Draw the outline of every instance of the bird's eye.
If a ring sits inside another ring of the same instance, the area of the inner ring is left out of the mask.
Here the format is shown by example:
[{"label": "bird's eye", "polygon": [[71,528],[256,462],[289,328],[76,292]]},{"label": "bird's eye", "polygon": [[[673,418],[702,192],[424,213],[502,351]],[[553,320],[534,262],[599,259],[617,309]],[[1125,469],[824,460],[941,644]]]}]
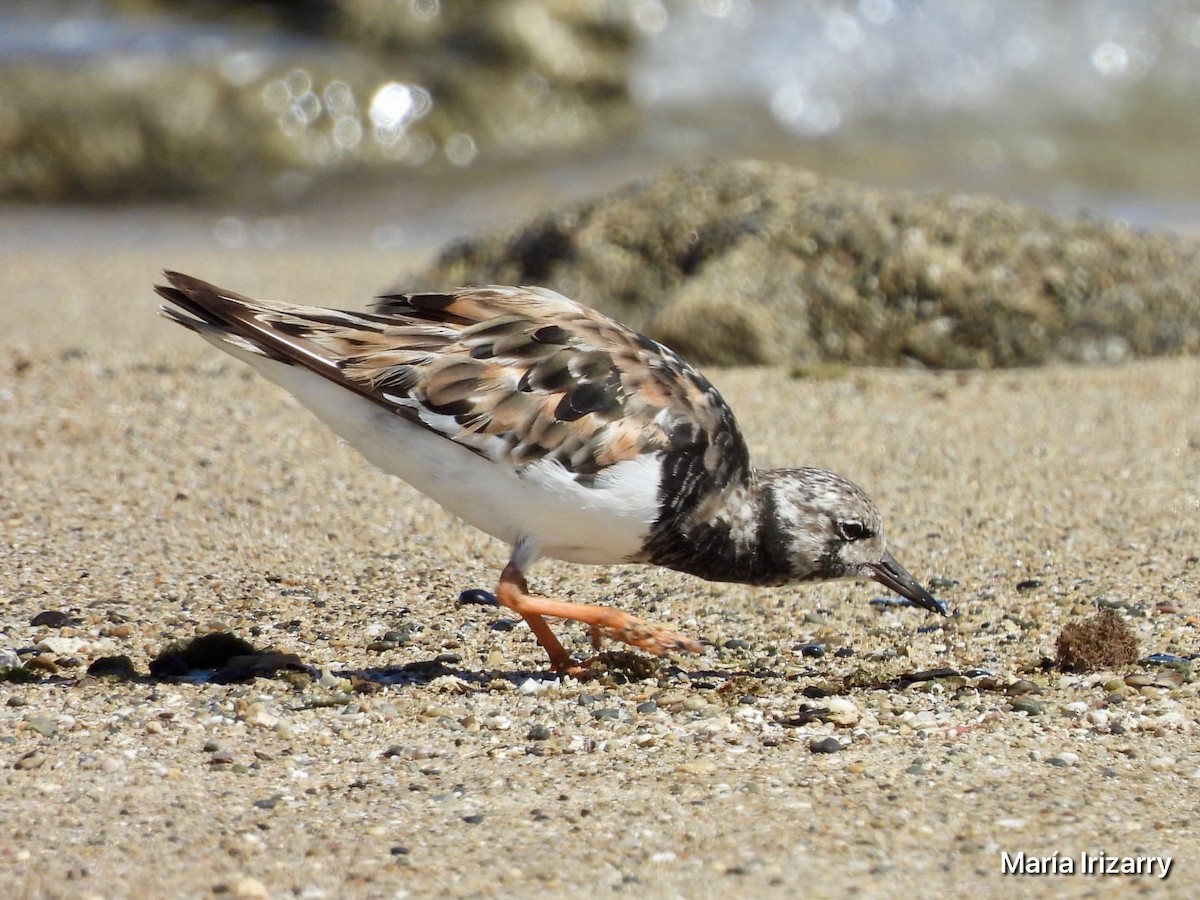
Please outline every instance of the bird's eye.
[{"label": "bird's eye", "polygon": [[861,522],[856,520],[845,520],[837,523],[837,531],[841,538],[850,542],[856,541],[868,536],[869,532],[865,525]]}]

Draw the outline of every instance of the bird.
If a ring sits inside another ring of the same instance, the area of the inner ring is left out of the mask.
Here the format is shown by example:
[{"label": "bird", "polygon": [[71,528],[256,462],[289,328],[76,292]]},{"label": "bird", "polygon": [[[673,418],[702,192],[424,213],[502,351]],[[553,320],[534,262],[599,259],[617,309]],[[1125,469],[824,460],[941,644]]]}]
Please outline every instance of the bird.
[{"label": "bird", "polygon": [[756,469],[733,411],[713,385],[673,350],[546,287],[470,286],[444,292],[387,293],[362,312],[255,300],[181,273],[165,271],[160,312],[282,387],[371,463],[408,483],[469,524],[511,547],[494,592],[497,603],[521,616],[548,655],[551,671],[583,678],[589,667],[567,651],[546,622],[547,616],[587,624],[594,649],[605,636],[656,655],[704,651],[698,640],[612,607],[565,601],[531,593],[525,573],[541,558],[591,565],[644,564],[675,570],[713,582],[779,586],[845,579],[874,580],[924,610],[947,616],[947,610],[889,552],[880,513],[865,491],[841,475],[815,467]]}]

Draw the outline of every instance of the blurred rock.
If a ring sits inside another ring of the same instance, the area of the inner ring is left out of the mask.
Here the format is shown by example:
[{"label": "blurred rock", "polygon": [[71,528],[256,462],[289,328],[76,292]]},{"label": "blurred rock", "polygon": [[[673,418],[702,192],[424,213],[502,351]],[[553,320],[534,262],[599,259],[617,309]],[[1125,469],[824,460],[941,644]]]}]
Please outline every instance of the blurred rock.
[{"label": "blurred rock", "polygon": [[119,199],[212,192],[286,198],[305,191],[319,174],[422,165],[466,166],[481,156],[507,156],[574,147],[627,128],[633,116],[625,87],[633,32],[626,3],[493,0],[453,3],[396,3],[391,0],[309,0],[299,4],[122,0],[119,8],[140,14],[122,19],[120,36],[65,59],[51,54],[11,58],[0,69],[0,197],[41,201]]},{"label": "blurred rock", "polygon": [[1052,361],[1099,362],[1200,351],[1200,308],[1193,299],[1200,276],[1200,244],[1171,234],[1140,233],[1121,223],[1066,217],[988,196],[877,190],[773,163],[715,163],[675,168],[594,199],[542,214],[511,231],[465,240],[448,247],[434,265],[396,287],[426,290],[481,283],[545,285],[602,310],[702,364],[801,364],[821,360],[863,364],[961,368],[1030,365]]}]

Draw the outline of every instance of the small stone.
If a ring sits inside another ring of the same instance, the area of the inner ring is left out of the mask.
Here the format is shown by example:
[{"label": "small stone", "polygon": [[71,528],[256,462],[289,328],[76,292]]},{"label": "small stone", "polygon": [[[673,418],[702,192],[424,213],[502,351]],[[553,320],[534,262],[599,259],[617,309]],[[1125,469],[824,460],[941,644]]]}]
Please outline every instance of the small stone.
[{"label": "small stone", "polygon": [[93,661],[87,668],[87,674],[94,677],[107,677],[116,680],[128,681],[136,679],[138,675],[132,661],[128,655],[122,654],[121,655],[101,657]]},{"label": "small stone", "polygon": [[226,751],[218,750],[212,754],[209,760],[210,764],[215,766],[228,765],[232,765],[235,759],[234,754],[230,751]]},{"label": "small stone", "polygon": [[458,598],[459,604],[466,604],[496,606],[498,605],[495,595],[488,591],[475,588],[477,589],[468,589],[461,592]]},{"label": "small stone", "polygon": [[726,640],[723,646],[727,649],[736,650],[743,649],[747,649],[751,647],[751,643],[745,639],[737,638]]},{"label": "small stone", "polygon": [[831,697],[827,704],[827,713],[825,717],[828,721],[841,726],[851,726],[857,723],[861,717],[859,711],[853,702],[844,697]]},{"label": "small stone", "polygon": [[280,798],[277,796],[272,796],[272,797],[261,799],[254,802],[254,806],[259,809],[269,810],[275,808]]},{"label": "small stone", "polygon": [[1155,674],[1155,679],[1154,686],[1166,688],[1174,688],[1182,686],[1185,680],[1184,673],[1177,669],[1165,669]]},{"label": "small stone", "polygon": [[58,723],[56,718],[52,716],[44,714],[39,714],[32,717],[28,720],[28,724],[31,729],[44,736],[51,736],[58,732]]},{"label": "small stone", "polygon": [[14,764],[14,768],[18,770],[34,770],[39,768],[45,763],[45,757],[35,751],[30,751],[19,758]]},{"label": "small stone", "polygon": [[658,711],[658,704],[653,700],[647,700],[636,705],[636,711],[640,714],[650,714]]},{"label": "small stone", "polygon": [[481,824],[485,817],[481,814],[472,814],[461,817],[463,821],[468,824],[475,825]]},{"label": "small stone", "polygon": [[1018,582],[1015,589],[1019,592],[1024,592],[1035,589],[1042,586],[1043,582],[1039,579],[1029,579]]},{"label": "small stone", "polygon": [[78,623],[79,619],[73,619],[68,613],[58,610],[47,610],[37,614],[31,619],[30,624],[36,627],[61,628]]},{"label": "small stone", "polygon": [[1010,696],[1019,696],[1043,693],[1042,688],[1034,682],[1026,679],[1019,679],[1006,687],[1005,693]]},{"label": "small stone", "polygon": [[547,682],[532,678],[528,678],[518,686],[517,692],[523,695],[530,696],[535,696],[549,689],[549,685]]},{"label": "small stone", "polygon": [[37,648],[45,652],[49,652],[61,657],[72,656],[78,654],[88,646],[88,642],[80,638],[57,636],[51,636],[43,639],[36,644]]},{"label": "small stone", "polygon": [[33,672],[42,672],[48,674],[54,674],[58,672],[59,668],[57,663],[52,654],[42,654],[30,658],[24,663],[24,668]]},{"label": "small stone", "polygon": [[1045,708],[1044,704],[1030,697],[1022,696],[1014,699],[1012,702],[1013,709],[1017,711],[1024,712],[1030,716],[1036,716],[1041,714]]},{"label": "small stone", "polygon": [[22,668],[22,664],[20,656],[13,650],[5,648],[0,650],[0,671],[8,669],[17,669]]},{"label": "small stone", "polygon": [[266,887],[260,880],[250,877],[241,877],[232,889],[232,895],[240,900],[266,900],[269,895]]},{"label": "small stone", "polygon": [[550,727],[542,723],[536,723],[530,727],[526,737],[531,740],[538,741],[548,740],[553,735]]},{"label": "small stone", "polygon": [[828,736],[820,739],[814,739],[810,742],[809,747],[810,751],[814,753],[827,754],[836,753],[844,749],[842,743],[836,738],[832,736]]},{"label": "small stone", "polygon": [[840,647],[835,651],[834,656],[838,658],[848,658],[854,656],[855,652],[853,648],[847,647]]},{"label": "small stone", "polygon": [[812,658],[822,658],[825,654],[825,649],[823,645],[816,643],[803,644],[800,648],[800,652],[803,657]]},{"label": "small stone", "polygon": [[615,720],[620,718],[620,713],[619,709],[611,707],[602,707],[592,711],[592,717],[598,720],[607,719],[611,719]]}]

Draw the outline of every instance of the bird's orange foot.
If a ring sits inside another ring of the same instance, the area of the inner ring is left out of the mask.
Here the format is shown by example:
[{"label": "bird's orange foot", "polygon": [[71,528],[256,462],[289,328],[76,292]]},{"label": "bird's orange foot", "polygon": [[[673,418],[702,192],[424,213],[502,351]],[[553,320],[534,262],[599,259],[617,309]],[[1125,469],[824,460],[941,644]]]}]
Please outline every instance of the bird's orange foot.
[{"label": "bird's orange foot", "polygon": [[593,646],[599,650],[601,636],[606,636],[659,656],[676,651],[699,653],[704,649],[698,641],[647,622],[615,608],[579,604],[529,594],[525,577],[510,560],[502,573],[495,595],[499,604],[521,615],[550,657],[551,667],[554,671],[580,678],[587,678],[594,672],[587,662],[581,663],[570,656],[551,631],[543,617],[552,616],[585,623],[590,627]]},{"label": "bird's orange foot", "polygon": [[658,656],[671,652],[701,653],[704,649],[699,642],[683,634],[674,632],[628,614],[613,610],[614,615],[607,616],[608,621],[592,626],[592,642],[594,647],[599,649],[599,640],[601,636],[622,642]]}]

